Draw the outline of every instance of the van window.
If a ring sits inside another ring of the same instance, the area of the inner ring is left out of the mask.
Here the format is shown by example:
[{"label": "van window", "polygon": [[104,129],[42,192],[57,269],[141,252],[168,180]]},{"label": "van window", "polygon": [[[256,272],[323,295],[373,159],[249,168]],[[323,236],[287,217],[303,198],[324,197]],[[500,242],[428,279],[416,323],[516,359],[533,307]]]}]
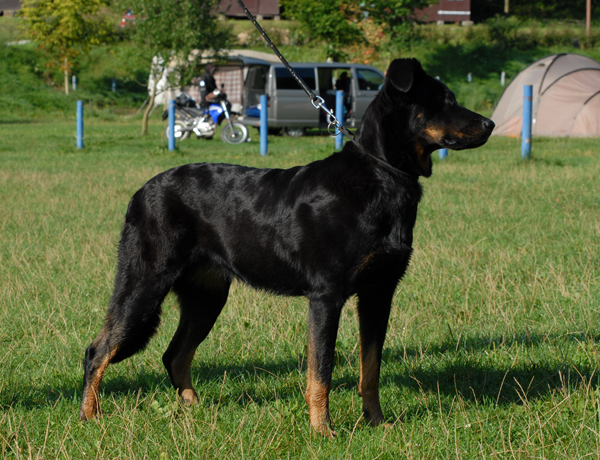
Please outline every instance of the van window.
[{"label": "van window", "polygon": [[[331,67],[320,67],[316,70],[318,71],[319,89],[322,95],[324,91],[338,90],[342,90],[349,94],[350,90],[350,81],[351,73],[348,67],[335,68]],[[345,73],[344,77],[341,76]]]},{"label": "van window", "polygon": [[[302,88],[287,69],[288,68],[276,68],[275,71],[277,89],[288,90],[301,90]],[[304,82],[308,85],[310,89],[316,89],[316,85],[315,72],[314,68],[296,68],[294,70],[297,75],[304,80]]]},{"label": "van window", "polygon": [[359,90],[372,90],[376,91],[380,89],[383,83],[383,77],[378,73],[372,70],[368,69],[356,69]]},{"label": "van window", "polygon": [[266,76],[268,71],[268,67],[255,67],[251,75],[252,79],[251,84],[251,89],[256,90],[264,90],[266,81]]}]

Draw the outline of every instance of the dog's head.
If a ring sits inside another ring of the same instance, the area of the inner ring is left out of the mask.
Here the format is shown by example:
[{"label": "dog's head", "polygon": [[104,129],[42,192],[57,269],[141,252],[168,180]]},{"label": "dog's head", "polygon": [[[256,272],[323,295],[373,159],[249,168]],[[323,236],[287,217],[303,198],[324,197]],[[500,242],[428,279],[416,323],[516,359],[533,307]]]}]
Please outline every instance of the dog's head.
[{"label": "dog's head", "polygon": [[[391,164],[403,170],[427,177],[432,173],[431,153],[440,148],[459,150],[475,148],[484,144],[490,136],[495,125],[491,120],[467,109],[458,104],[453,93],[440,81],[426,74],[417,59],[396,59],[390,64],[382,89],[363,118],[358,141],[364,146],[370,145],[381,151],[375,153]],[[378,136],[384,139],[374,139]]]}]

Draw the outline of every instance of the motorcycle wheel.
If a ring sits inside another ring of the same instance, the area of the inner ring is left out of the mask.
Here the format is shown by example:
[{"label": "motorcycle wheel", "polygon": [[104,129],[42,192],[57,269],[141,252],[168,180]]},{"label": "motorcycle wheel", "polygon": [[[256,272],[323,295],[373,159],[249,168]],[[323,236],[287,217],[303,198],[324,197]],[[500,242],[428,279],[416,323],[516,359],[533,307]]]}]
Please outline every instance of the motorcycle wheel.
[{"label": "motorcycle wheel", "polygon": [[[185,124],[179,121],[175,121],[174,127],[174,131],[175,139],[178,140],[184,140],[188,138],[190,134],[190,131],[186,130],[185,129]],[[168,124],[165,128],[165,138],[168,139],[170,138],[170,134],[169,127]]]},{"label": "motorcycle wheel", "polygon": [[242,143],[246,141],[248,137],[248,130],[246,126],[240,123],[231,123],[231,128],[229,124],[225,124],[222,130],[221,135],[222,140],[227,143],[232,144],[238,144]]}]

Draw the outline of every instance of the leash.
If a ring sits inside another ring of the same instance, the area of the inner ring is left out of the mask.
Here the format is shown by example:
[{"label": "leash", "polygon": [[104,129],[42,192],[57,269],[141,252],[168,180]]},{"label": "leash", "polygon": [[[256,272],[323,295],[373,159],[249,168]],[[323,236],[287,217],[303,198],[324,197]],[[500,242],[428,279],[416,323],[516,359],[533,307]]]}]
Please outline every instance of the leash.
[{"label": "leash", "polygon": [[237,0],[238,4],[269,46],[301,87],[311,100],[312,105],[318,110],[322,110],[327,114],[328,130],[331,135],[331,127],[337,128],[338,132],[332,136],[336,136],[342,133],[360,148],[360,144],[354,139],[354,134],[342,126],[335,116],[333,112],[326,107],[325,102],[320,96],[316,96],[312,90],[308,86],[301,77],[297,75],[291,66],[255,19],[242,0]]},{"label": "leash", "polygon": [[300,76],[298,76],[285,58],[280,52],[245,5],[243,0],[236,0],[238,4],[269,46],[301,87],[311,100],[312,105],[318,110],[322,110],[327,114],[328,130],[331,135],[331,127],[337,128],[338,133],[332,135],[334,137],[340,134],[344,134],[348,139],[358,147],[360,152],[374,160],[390,171],[414,179],[412,175],[401,170],[365,151],[361,145],[356,140],[354,134],[342,126],[331,110],[326,107],[325,102],[320,96],[316,96]]}]

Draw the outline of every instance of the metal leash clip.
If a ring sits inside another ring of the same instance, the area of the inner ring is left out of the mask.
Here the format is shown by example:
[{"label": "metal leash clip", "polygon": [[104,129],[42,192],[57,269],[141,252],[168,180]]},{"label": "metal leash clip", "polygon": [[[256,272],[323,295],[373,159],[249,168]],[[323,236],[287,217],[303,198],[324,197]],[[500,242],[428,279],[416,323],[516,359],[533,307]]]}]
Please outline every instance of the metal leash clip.
[{"label": "metal leash clip", "polygon": [[331,137],[335,137],[342,134],[340,122],[337,119],[332,111],[326,107],[325,102],[321,96],[315,96],[315,99],[311,99],[312,105],[318,110],[323,110],[327,114],[328,132]]},{"label": "metal leash clip", "polygon": [[[313,106],[318,110],[320,109],[327,113],[328,131],[330,136],[334,137],[340,134],[346,135],[351,141],[360,146],[354,138],[353,134],[342,126],[331,110],[326,107],[325,102],[322,97],[315,95],[304,81],[299,77],[268,36],[245,5],[243,0],[237,0],[237,2],[253,25],[254,25],[261,35],[293,77],[309,97]],[[331,134],[332,127],[338,131],[335,134]]]}]

